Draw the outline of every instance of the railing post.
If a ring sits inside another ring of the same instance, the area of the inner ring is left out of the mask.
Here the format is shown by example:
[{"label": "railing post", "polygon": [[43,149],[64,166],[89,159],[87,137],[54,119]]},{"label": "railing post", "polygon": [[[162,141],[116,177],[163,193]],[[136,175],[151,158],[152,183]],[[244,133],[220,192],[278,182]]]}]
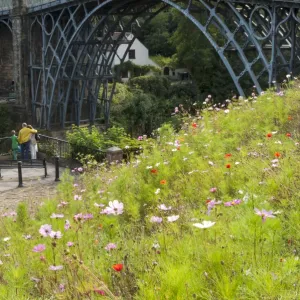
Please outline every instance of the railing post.
[{"label": "railing post", "polygon": [[47,173],[47,167],[46,158],[43,159],[43,163],[45,174],[45,178],[46,178],[48,174]]},{"label": "railing post", "polygon": [[18,175],[19,183],[18,187],[23,187],[22,174],[22,162],[20,161],[18,161]]},{"label": "railing post", "polygon": [[55,158],[55,181],[60,181],[59,176],[59,158],[57,155]]}]

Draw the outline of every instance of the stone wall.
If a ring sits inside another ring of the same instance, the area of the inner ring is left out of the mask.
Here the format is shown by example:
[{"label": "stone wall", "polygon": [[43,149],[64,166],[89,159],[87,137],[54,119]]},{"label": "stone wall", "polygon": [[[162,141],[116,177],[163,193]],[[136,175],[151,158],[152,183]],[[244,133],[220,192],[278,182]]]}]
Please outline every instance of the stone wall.
[{"label": "stone wall", "polygon": [[4,24],[0,22],[0,38],[1,36],[0,43],[0,95],[8,95],[9,92],[12,86],[13,76],[13,53],[12,34],[8,27]]}]

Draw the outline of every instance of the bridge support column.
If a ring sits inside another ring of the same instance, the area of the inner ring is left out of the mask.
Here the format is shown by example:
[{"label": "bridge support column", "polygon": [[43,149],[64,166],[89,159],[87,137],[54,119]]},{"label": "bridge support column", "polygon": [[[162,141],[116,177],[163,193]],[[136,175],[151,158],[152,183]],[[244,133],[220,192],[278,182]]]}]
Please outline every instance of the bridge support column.
[{"label": "bridge support column", "polygon": [[21,117],[28,119],[28,113],[31,114],[31,108],[29,100],[28,77],[28,32],[27,22],[26,11],[24,0],[13,0],[13,8],[11,17],[12,23],[13,47],[13,64],[14,86],[16,97],[17,105],[24,109],[24,116]]}]

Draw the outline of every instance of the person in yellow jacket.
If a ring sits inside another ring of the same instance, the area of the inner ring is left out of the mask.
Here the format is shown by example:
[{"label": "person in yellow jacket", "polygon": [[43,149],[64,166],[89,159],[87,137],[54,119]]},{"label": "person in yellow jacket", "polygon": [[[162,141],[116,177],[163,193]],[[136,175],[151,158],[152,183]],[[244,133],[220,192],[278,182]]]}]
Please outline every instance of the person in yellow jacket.
[{"label": "person in yellow jacket", "polygon": [[28,159],[29,157],[30,142],[30,138],[32,133],[37,133],[37,130],[29,128],[28,128],[26,123],[24,123],[22,124],[22,128],[19,132],[18,137],[18,141],[21,147],[21,159]]}]

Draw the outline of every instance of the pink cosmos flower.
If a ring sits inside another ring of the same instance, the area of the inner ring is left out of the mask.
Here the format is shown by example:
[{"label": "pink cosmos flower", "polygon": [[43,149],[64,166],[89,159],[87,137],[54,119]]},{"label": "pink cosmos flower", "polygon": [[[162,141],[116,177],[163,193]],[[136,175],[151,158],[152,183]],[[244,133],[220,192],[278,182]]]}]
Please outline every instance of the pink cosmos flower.
[{"label": "pink cosmos flower", "polygon": [[179,217],[179,215],[175,215],[167,217],[168,222],[175,222]]},{"label": "pink cosmos flower", "polygon": [[59,288],[60,292],[64,292],[65,290],[65,285],[63,284],[59,284]]},{"label": "pink cosmos flower", "polygon": [[105,296],[105,291],[98,289],[94,289],[94,291],[95,293],[100,295]]},{"label": "pink cosmos flower", "polygon": [[60,218],[64,218],[64,214],[60,214],[52,213],[53,214],[49,217],[52,218],[56,218],[56,219]]},{"label": "pink cosmos flower", "polygon": [[109,202],[109,206],[105,208],[105,209],[101,211],[101,214],[114,215],[119,215],[123,213],[123,209],[124,207],[123,203],[119,202],[118,200],[114,200]]},{"label": "pink cosmos flower", "polygon": [[80,173],[84,172],[83,171],[83,168],[81,167],[80,167],[76,170]]},{"label": "pink cosmos flower", "polygon": [[212,187],[210,190],[211,193],[215,193],[217,190],[217,188],[216,187]]},{"label": "pink cosmos flower", "polygon": [[79,201],[82,200],[82,196],[78,195],[74,195],[74,199],[75,201]]},{"label": "pink cosmos flower", "polygon": [[50,232],[49,236],[54,239],[58,239],[62,238],[62,233],[60,231],[54,232],[56,231],[51,231],[51,234]]},{"label": "pink cosmos flower", "polygon": [[84,215],[83,214],[83,219],[86,220],[93,219],[93,215],[89,213]]},{"label": "pink cosmos flower", "polygon": [[162,205],[158,205],[158,207],[160,210],[167,211],[172,209],[172,207],[170,206],[168,207],[164,204],[160,204]]},{"label": "pink cosmos flower", "polygon": [[33,252],[41,252],[45,250],[46,248],[47,247],[43,244],[39,244],[37,245],[33,248]]},{"label": "pink cosmos flower", "polygon": [[241,203],[241,200],[239,199],[235,199],[235,200],[223,203],[225,204],[223,205],[228,207],[231,206],[235,206]]},{"label": "pink cosmos flower", "polygon": [[81,221],[83,218],[83,214],[81,213],[74,215],[73,219],[77,222]]},{"label": "pink cosmos flower", "polygon": [[63,266],[62,265],[56,266],[53,265],[49,267],[49,270],[56,271],[64,269],[63,268]]},{"label": "pink cosmos flower", "polygon": [[39,233],[44,237],[45,237],[49,236],[52,231],[52,226],[47,224],[43,225],[42,225],[39,230]]},{"label": "pink cosmos flower", "polygon": [[71,226],[69,221],[67,220],[65,220],[64,230],[65,228],[65,230],[69,230]]},{"label": "pink cosmos flower", "polygon": [[70,247],[71,247],[75,244],[73,242],[69,241],[68,243],[67,241],[67,246]]},{"label": "pink cosmos flower", "polygon": [[267,218],[275,218],[275,216],[274,216],[272,211],[267,211],[263,209],[261,211],[256,208],[255,209],[256,214],[262,217],[262,221],[265,222]]},{"label": "pink cosmos flower", "polygon": [[59,208],[64,207],[68,205],[68,202],[62,201],[61,203],[60,201],[60,205],[59,203],[57,207]]},{"label": "pink cosmos flower", "polygon": [[106,245],[104,249],[108,251],[112,250],[117,248],[116,244],[112,243],[110,243]]},{"label": "pink cosmos flower", "polygon": [[153,216],[150,218],[150,222],[155,223],[161,223],[163,219],[161,217]]}]

